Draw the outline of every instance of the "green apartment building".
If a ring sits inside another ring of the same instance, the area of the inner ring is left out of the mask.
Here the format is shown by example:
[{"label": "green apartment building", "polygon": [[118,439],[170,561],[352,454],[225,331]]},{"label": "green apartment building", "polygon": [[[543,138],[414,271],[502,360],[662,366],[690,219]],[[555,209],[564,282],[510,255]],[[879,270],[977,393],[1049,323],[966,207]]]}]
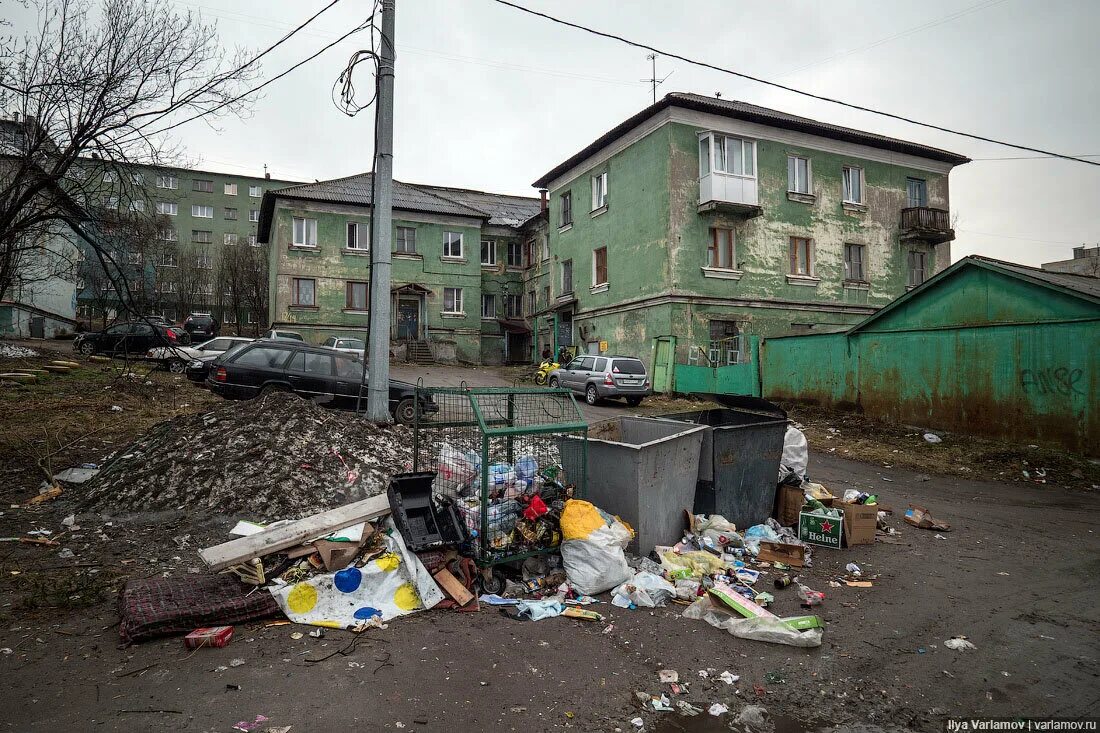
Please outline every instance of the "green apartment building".
[{"label": "green apartment building", "polygon": [[[539,199],[394,181],[392,274],[390,335],[397,358],[495,364],[529,360],[531,352],[530,330],[525,319],[524,282],[528,261],[528,234],[543,209]],[[269,191],[263,196],[258,233],[260,242],[269,244],[270,316],[272,326],[300,331],[309,342],[318,343],[330,336],[364,336],[369,320],[371,174],[361,175]]]},{"label": "green apartment building", "polygon": [[840,329],[855,324],[950,264],[949,171],[969,159],[943,150],[803,118],[739,102],[674,93],[623,122],[534,182],[535,187],[549,191],[548,249],[538,260],[539,272],[529,271],[527,290],[537,305],[531,320],[538,344],[549,341],[591,353],[603,351],[638,356],[653,367],[678,363],[727,364],[746,359],[744,334],[767,336]]}]

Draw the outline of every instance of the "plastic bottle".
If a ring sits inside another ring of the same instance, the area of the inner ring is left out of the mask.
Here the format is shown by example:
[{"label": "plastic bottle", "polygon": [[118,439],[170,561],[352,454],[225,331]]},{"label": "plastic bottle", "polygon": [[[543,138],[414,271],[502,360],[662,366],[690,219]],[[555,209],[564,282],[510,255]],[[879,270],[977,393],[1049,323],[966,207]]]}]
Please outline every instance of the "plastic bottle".
[{"label": "plastic bottle", "polygon": [[538,470],[538,461],[533,457],[529,455],[523,455],[518,458],[515,465],[515,471],[519,479],[527,480],[533,478],[536,474]]}]

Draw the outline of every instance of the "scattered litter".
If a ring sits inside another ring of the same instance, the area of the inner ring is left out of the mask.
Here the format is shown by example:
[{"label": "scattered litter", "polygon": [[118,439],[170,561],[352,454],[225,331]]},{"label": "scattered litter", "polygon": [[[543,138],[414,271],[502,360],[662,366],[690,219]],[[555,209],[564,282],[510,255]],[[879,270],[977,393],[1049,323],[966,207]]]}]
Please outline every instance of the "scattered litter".
[{"label": "scattered litter", "polygon": [[242,721],[233,726],[233,730],[241,731],[248,733],[255,730],[263,723],[267,722],[269,719],[266,715],[258,714],[252,722]]},{"label": "scattered litter", "polygon": [[308,633],[309,636],[313,638],[324,638],[324,628],[316,628]]},{"label": "scattered litter", "polygon": [[740,676],[734,675],[727,670],[722,673],[719,677],[719,679],[728,685],[732,685],[740,680]]},{"label": "scattered litter", "polygon": [[942,540],[946,540],[947,538],[941,534],[937,534],[934,536],[936,540],[937,539]]},{"label": "scattered litter", "polygon": [[296,632],[298,631],[290,633],[290,638],[293,640],[298,640],[302,639],[305,635],[301,632]]},{"label": "scattered litter", "polygon": [[644,720],[640,717],[634,717],[630,722],[633,727],[640,729],[644,727]]},{"label": "scattered litter", "polygon": [[203,647],[222,648],[226,647],[230,642],[234,633],[234,626],[218,626],[216,627],[205,627],[196,629],[184,637],[184,644],[187,649],[195,649]]},{"label": "scattered litter", "polygon": [[962,636],[958,636],[944,642],[944,646],[955,651],[963,651],[972,650],[977,648],[974,644],[967,640],[967,638]]},{"label": "scattered litter", "polygon": [[846,571],[854,576],[858,577],[862,575],[861,568],[855,563],[848,563],[846,566]]},{"label": "scattered litter", "polygon": [[660,683],[675,683],[679,681],[678,672],[675,670],[668,670],[667,669],[658,671]]},{"label": "scattered litter", "polygon": [[109,411],[114,412],[119,412],[124,411],[122,407],[118,405],[112,405],[109,409]]},{"label": "scattered litter", "polygon": [[936,519],[929,513],[927,509],[921,506],[910,504],[909,509],[905,512],[904,519],[908,524],[915,526],[919,528],[940,531],[950,531],[950,526]]},{"label": "scattered litter", "polygon": [[767,710],[761,706],[749,705],[742,709],[742,710],[734,720],[735,723],[752,730],[766,730],[770,729]]},{"label": "scattered litter", "polygon": [[232,668],[238,667],[244,665],[246,662],[246,660],[242,658],[235,658],[230,661],[229,666]]},{"label": "scattered litter", "polygon": [[681,716],[692,717],[699,715],[702,712],[703,708],[691,704],[686,701],[681,700],[676,702],[676,706]]},{"label": "scattered litter", "polygon": [[69,548],[64,548],[59,551],[57,557],[62,560],[71,559],[75,557],[74,552]]},{"label": "scattered litter", "polygon": [[20,359],[31,358],[39,356],[39,352],[29,348],[13,345],[8,343],[0,342],[0,358],[7,359]]},{"label": "scattered litter", "polygon": [[942,438],[936,434],[928,432],[929,433],[924,433],[923,438],[925,441],[931,444],[937,444],[942,442]]},{"label": "scattered litter", "polygon": [[669,712],[673,710],[670,700],[666,694],[651,696],[650,705],[654,711],[663,712]]},{"label": "scattered litter", "polygon": [[717,717],[728,713],[728,708],[725,704],[719,703],[713,703],[708,709],[708,713],[713,716]]}]

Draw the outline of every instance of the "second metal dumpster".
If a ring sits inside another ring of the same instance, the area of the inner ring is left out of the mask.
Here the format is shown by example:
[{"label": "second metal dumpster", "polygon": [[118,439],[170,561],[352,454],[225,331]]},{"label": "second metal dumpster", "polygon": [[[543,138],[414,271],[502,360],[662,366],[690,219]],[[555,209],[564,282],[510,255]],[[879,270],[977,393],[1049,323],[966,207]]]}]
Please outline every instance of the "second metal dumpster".
[{"label": "second metal dumpster", "polygon": [[764,522],[772,514],[787,421],[786,412],[771,402],[756,397],[723,395],[702,395],[724,406],[719,408],[663,415],[662,418],[688,422],[708,427],[702,443],[694,508],[695,513],[722,515],[742,529]]}]

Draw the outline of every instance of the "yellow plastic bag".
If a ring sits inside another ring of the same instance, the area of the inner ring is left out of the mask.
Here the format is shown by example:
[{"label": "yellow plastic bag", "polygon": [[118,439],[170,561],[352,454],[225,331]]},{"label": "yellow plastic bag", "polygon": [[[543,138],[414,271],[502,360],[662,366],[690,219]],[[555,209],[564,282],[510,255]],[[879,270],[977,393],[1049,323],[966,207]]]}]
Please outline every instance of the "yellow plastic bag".
[{"label": "yellow plastic bag", "polygon": [[677,553],[671,549],[660,555],[661,564],[663,569],[669,572],[686,569],[691,572],[693,577],[700,577],[713,574],[721,571],[725,565],[721,559],[711,553],[703,551],[695,551],[683,553]]},{"label": "yellow plastic bag", "polygon": [[608,525],[608,523],[594,505],[587,501],[571,499],[565,503],[560,522],[563,540],[585,539],[595,530]]}]

